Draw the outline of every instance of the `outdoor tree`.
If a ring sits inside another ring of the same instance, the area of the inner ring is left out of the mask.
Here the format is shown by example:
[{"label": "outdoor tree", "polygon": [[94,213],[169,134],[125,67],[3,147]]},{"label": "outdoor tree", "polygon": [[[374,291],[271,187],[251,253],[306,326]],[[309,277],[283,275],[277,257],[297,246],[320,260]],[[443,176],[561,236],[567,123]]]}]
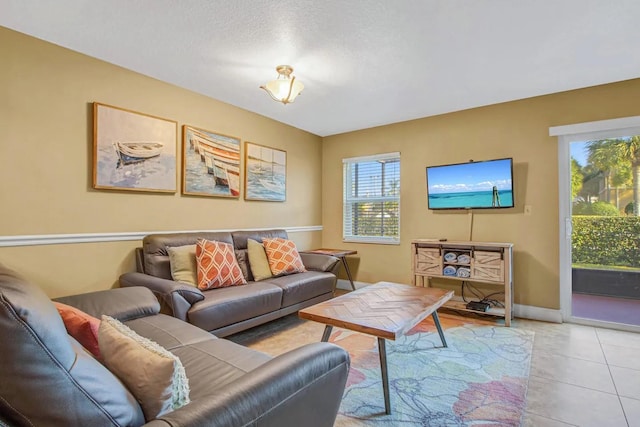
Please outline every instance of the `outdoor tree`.
[{"label": "outdoor tree", "polygon": [[582,168],[575,158],[571,158],[571,200],[573,200],[577,197],[579,193],[582,188],[584,176],[582,172]]},{"label": "outdoor tree", "polygon": [[621,143],[623,155],[626,158],[630,160],[632,172],[633,192],[633,214],[636,216],[640,216],[640,136],[636,135],[625,140]]},{"label": "outdoor tree", "polygon": [[590,164],[588,164],[580,169],[583,177],[582,184],[581,188],[579,192],[579,199],[581,199],[588,202],[591,201],[591,196],[597,196],[599,190],[598,181],[602,176],[602,172]]},{"label": "outdoor tree", "polygon": [[588,162],[600,171],[604,179],[604,185],[606,190],[605,197],[605,201],[610,202],[610,194],[609,190],[613,184],[611,180],[615,178],[617,172],[624,160],[621,155],[620,151],[617,144],[617,140],[613,139],[608,139],[604,140],[591,141],[587,143],[588,155]]},{"label": "outdoor tree", "polygon": [[[587,143],[587,148],[589,153],[588,158],[589,163],[602,172],[605,180],[605,186],[608,190],[610,186],[619,186],[631,180],[633,191],[633,215],[639,216],[640,200],[640,136],[592,141]],[[607,191],[606,200],[609,201],[609,191]]]}]

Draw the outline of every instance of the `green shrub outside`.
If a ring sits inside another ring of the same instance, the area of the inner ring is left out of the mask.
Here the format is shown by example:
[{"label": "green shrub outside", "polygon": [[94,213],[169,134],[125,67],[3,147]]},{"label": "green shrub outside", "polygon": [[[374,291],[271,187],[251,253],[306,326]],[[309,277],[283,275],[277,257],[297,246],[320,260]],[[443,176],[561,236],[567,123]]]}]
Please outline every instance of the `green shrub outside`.
[{"label": "green shrub outside", "polygon": [[574,215],[584,215],[607,216],[620,216],[620,212],[615,206],[610,203],[599,201],[598,202],[590,203],[582,202],[578,203],[574,206],[572,211]]},{"label": "green shrub outside", "polygon": [[572,263],[577,264],[592,264],[610,266],[622,266],[640,268],[640,217],[632,216],[627,217],[603,216],[572,216]]}]

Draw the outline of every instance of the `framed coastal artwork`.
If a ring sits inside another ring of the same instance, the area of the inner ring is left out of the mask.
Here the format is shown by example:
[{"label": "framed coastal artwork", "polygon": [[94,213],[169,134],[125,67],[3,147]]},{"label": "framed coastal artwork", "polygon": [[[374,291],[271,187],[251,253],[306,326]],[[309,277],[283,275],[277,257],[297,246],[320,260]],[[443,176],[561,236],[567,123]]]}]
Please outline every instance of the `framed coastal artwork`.
[{"label": "framed coastal artwork", "polygon": [[286,200],[286,151],[260,145],[245,141],[245,200],[268,201],[277,201],[281,202]]},{"label": "framed coastal artwork", "polygon": [[183,173],[182,192],[186,195],[239,198],[240,192],[240,139],[187,125],[183,125]]},{"label": "framed coastal artwork", "polygon": [[100,189],[134,191],[175,193],[177,189],[177,122],[125,109],[93,102],[93,188]]}]

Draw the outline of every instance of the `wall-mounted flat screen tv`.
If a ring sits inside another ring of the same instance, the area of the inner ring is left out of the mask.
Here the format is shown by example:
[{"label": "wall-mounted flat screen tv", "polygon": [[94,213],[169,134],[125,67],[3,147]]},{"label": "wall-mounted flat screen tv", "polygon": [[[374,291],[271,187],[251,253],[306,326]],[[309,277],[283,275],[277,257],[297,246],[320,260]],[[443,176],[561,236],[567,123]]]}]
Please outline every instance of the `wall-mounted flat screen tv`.
[{"label": "wall-mounted flat screen tv", "polygon": [[486,209],[509,208],[514,207],[513,185],[513,163],[512,158],[506,158],[483,161],[433,166],[426,167],[428,209]]}]

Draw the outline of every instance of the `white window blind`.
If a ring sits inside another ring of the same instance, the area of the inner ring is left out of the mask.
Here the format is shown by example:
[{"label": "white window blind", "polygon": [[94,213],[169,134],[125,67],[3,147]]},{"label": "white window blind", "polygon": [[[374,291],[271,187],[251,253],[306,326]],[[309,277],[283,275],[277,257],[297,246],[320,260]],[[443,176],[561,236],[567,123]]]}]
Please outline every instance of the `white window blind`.
[{"label": "white window blind", "polygon": [[371,156],[343,159],[343,240],[355,242],[382,243],[398,244],[400,239],[400,153],[396,152]]}]

